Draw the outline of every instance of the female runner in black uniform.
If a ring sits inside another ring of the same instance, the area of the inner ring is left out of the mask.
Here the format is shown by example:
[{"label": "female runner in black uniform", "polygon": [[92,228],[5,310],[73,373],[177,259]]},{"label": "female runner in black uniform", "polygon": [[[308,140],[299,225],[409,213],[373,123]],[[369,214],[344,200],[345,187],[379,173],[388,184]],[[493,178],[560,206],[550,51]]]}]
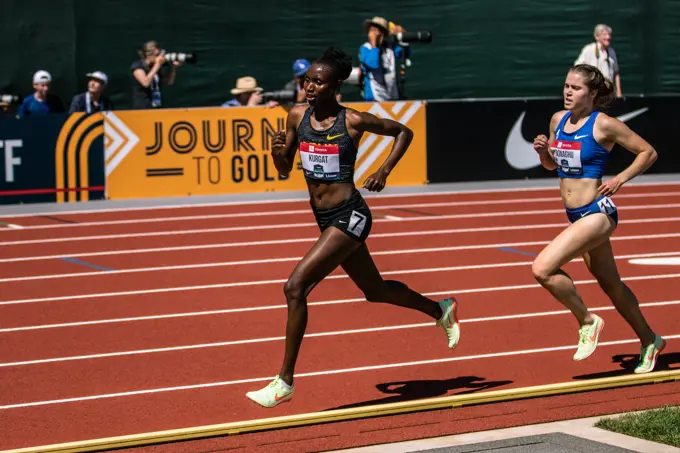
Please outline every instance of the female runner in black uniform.
[{"label": "female runner in black uniform", "polygon": [[285,131],[279,132],[272,140],[272,157],[280,174],[288,174],[292,169],[295,153],[299,149],[310,196],[310,204],[322,234],[319,239],[295,268],[284,287],[288,308],[285,353],[280,373],[269,385],[260,390],[246,393],[248,397],[264,407],[272,407],[293,397],[294,368],[307,323],[307,296],[315,286],[340,265],[370,302],[382,302],[418,310],[430,316],[446,332],[449,347],[453,349],[458,342],[460,332],[457,317],[457,302],[455,297],[438,302],[420,295],[399,281],[383,280],[372,259],[365,242],[371,230],[372,220],[370,209],[354,184],[354,168],[359,142],[365,132],[396,137],[390,154],[379,170],[364,181],[363,188],[378,193],[385,187],[387,178],[410,144],[414,133],[400,123],[338,105],[336,95],[343,81],[349,77],[352,67],[352,59],[341,50],[331,47],[308,70],[304,83],[308,105],[297,105],[289,111]]}]

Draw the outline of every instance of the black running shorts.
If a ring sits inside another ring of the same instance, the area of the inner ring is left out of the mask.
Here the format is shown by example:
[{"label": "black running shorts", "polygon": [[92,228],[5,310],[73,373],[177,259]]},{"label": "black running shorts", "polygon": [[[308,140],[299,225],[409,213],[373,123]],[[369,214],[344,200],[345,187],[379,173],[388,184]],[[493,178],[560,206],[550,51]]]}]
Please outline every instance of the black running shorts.
[{"label": "black running shorts", "polygon": [[327,209],[317,209],[312,206],[312,210],[315,216],[318,226],[322,232],[330,226],[336,227],[352,238],[363,243],[370,233],[372,225],[372,216],[369,207],[357,189],[351,196],[340,204],[334,207]]}]

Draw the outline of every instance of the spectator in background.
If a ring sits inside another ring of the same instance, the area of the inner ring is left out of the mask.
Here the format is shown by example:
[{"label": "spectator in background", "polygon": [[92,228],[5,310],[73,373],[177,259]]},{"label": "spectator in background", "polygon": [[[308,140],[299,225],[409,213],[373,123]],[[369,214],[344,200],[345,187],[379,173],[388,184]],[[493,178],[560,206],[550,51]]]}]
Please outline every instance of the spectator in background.
[{"label": "spectator in background", "polygon": [[295,99],[296,103],[304,103],[306,100],[306,94],[304,88],[304,84],[305,74],[311,65],[309,61],[305,59],[298,59],[293,64],[293,70],[294,78],[284,86],[283,90],[290,91],[295,91],[296,95]]},{"label": "spectator in background", "polygon": [[29,115],[41,115],[53,113],[59,113],[65,111],[62,101],[55,95],[49,93],[52,79],[50,73],[44,70],[38,70],[33,77],[33,85],[35,92],[31,95],[25,97],[19,108],[16,116],[19,118]]},{"label": "spectator in background", "polygon": [[[295,103],[306,103],[306,93],[304,87],[305,75],[311,64],[307,59],[298,59],[293,64],[293,70],[294,78],[286,84],[283,88],[284,91],[293,91],[296,93],[295,98]],[[342,98],[341,92],[336,95],[337,102],[341,102]]]},{"label": "spectator in background", "polygon": [[148,41],[143,46],[139,53],[141,59],[136,61],[131,65],[132,76],[132,109],[142,109],[159,108],[163,106],[162,99],[162,85],[173,85],[176,75],[176,67],[180,66],[182,62],[174,61],[169,67],[169,69],[165,66],[166,60],[161,51],[159,44],[155,41]]},{"label": "spectator in background", "polygon": [[88,78],[88,91],[78,94],[74,96],[70,105],[69,113],[82,112],[90,113],[100,111],[108,111],[113,110],[113,103],[105,96],[103,96],[103,92],[108,82],[108,78],[106,74],[100,71],[95,71],[86,75]]},{"label": "spectator in background", "polygon": [[[255,78],[250,76],[237,78],[235,88],[231,89],[231,94],[235,96],[234,98],[222,104],[222,107],[243,106],[254,106],[261,105],[263,100],[262,96],[263,88],[259,87]],[[265,104],[270,107],[278,105],[277,101],[270,101]]]},{"label": "spectator in background", "polygon": [[[364,77],[364,89],[363,96],[365,101],[387,101],[399,99],[400,95],[397,83],[397,64],[403,53],[409,51],[401,46],[393,39],[387,39],[390,34],[390,26],[387,20],[381,17],[376,16],[364,22],[364,29],[368,36],[368,41],[364,43],[360,49],[360,61]],[[394,33],[405,31],[399,26],[394,26]]]},{"label": "spectator in background", "polygon": [[612,28],[604,24],[598,24],[594,30],[594,34],[595,42],[584,46],[574,64],[588,64],[598,68],[606,79],[610,81],[614,86],[617,97],[623,97],[620,77],[618,60],[615,51],[611,46]]}]

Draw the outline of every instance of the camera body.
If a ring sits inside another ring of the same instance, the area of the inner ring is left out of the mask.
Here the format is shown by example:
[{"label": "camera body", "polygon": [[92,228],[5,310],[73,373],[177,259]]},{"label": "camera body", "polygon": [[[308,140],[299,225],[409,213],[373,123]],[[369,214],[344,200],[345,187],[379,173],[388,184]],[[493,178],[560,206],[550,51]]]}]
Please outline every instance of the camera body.
[{"label": "camera body", "polygon": [[197,58],[195,53],[172,52],[168,52],[164,50],[161,53],[165,58],[167,62],[172,62],[176,61],[184,63],[192,63],[190,64],[196,63]]}]

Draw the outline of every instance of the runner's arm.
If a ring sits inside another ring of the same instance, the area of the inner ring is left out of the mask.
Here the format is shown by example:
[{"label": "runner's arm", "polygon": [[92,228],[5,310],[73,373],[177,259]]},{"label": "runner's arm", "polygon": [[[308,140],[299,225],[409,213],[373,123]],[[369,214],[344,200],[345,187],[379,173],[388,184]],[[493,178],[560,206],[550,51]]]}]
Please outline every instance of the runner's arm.
[{"label": "runner's arm", "polygon": [[272,138],[272,157],[276,168],[281,175],[288,175],[292,169],[294,161],[295,154],[297,147],[297,128],[306,106],[294,106],[289,112],[287,118],[285,131],[280,131]]},{"label": "runner's arm", "polygon": [[627,182],[648,170],[658,157],[657,151],[645,140],[632,130],[624,123],[618,119],[602,115],[601,120],[598,116],[599,129],[606,138],[618,144],[634,154],[636,154],[634,161],[625,169],[616,176],[621,185]]},{"label": "runner's arm", "polygon": [[[550,171],[555,170],[557,166],[554,161],[552,152],[550,149],[550,145],[555,141],[555,132],[560,120],[564,114],[564,110],[554,114],[551,119],[549,137],[542,150],[538,150],[540,160],[543,167]],[[534,143],[536,148],[536,144],[541,137],[545,138],[545,136],[539,136]]]},{"label": "runner's arm", "polygon": [[393,120],[383,118],[379,118],[372,114],[366,112],[348,111],[348,115],[350,126],[361,133],[367,132],[385,136],[390,136],[395,137],[392,149],[390,153],[383,164],[376,173],[379,173],[386,177],[390,174],[393,169],[403,156],[408,148],[413,138],[414,134],[412,130],[406,126]]}]

